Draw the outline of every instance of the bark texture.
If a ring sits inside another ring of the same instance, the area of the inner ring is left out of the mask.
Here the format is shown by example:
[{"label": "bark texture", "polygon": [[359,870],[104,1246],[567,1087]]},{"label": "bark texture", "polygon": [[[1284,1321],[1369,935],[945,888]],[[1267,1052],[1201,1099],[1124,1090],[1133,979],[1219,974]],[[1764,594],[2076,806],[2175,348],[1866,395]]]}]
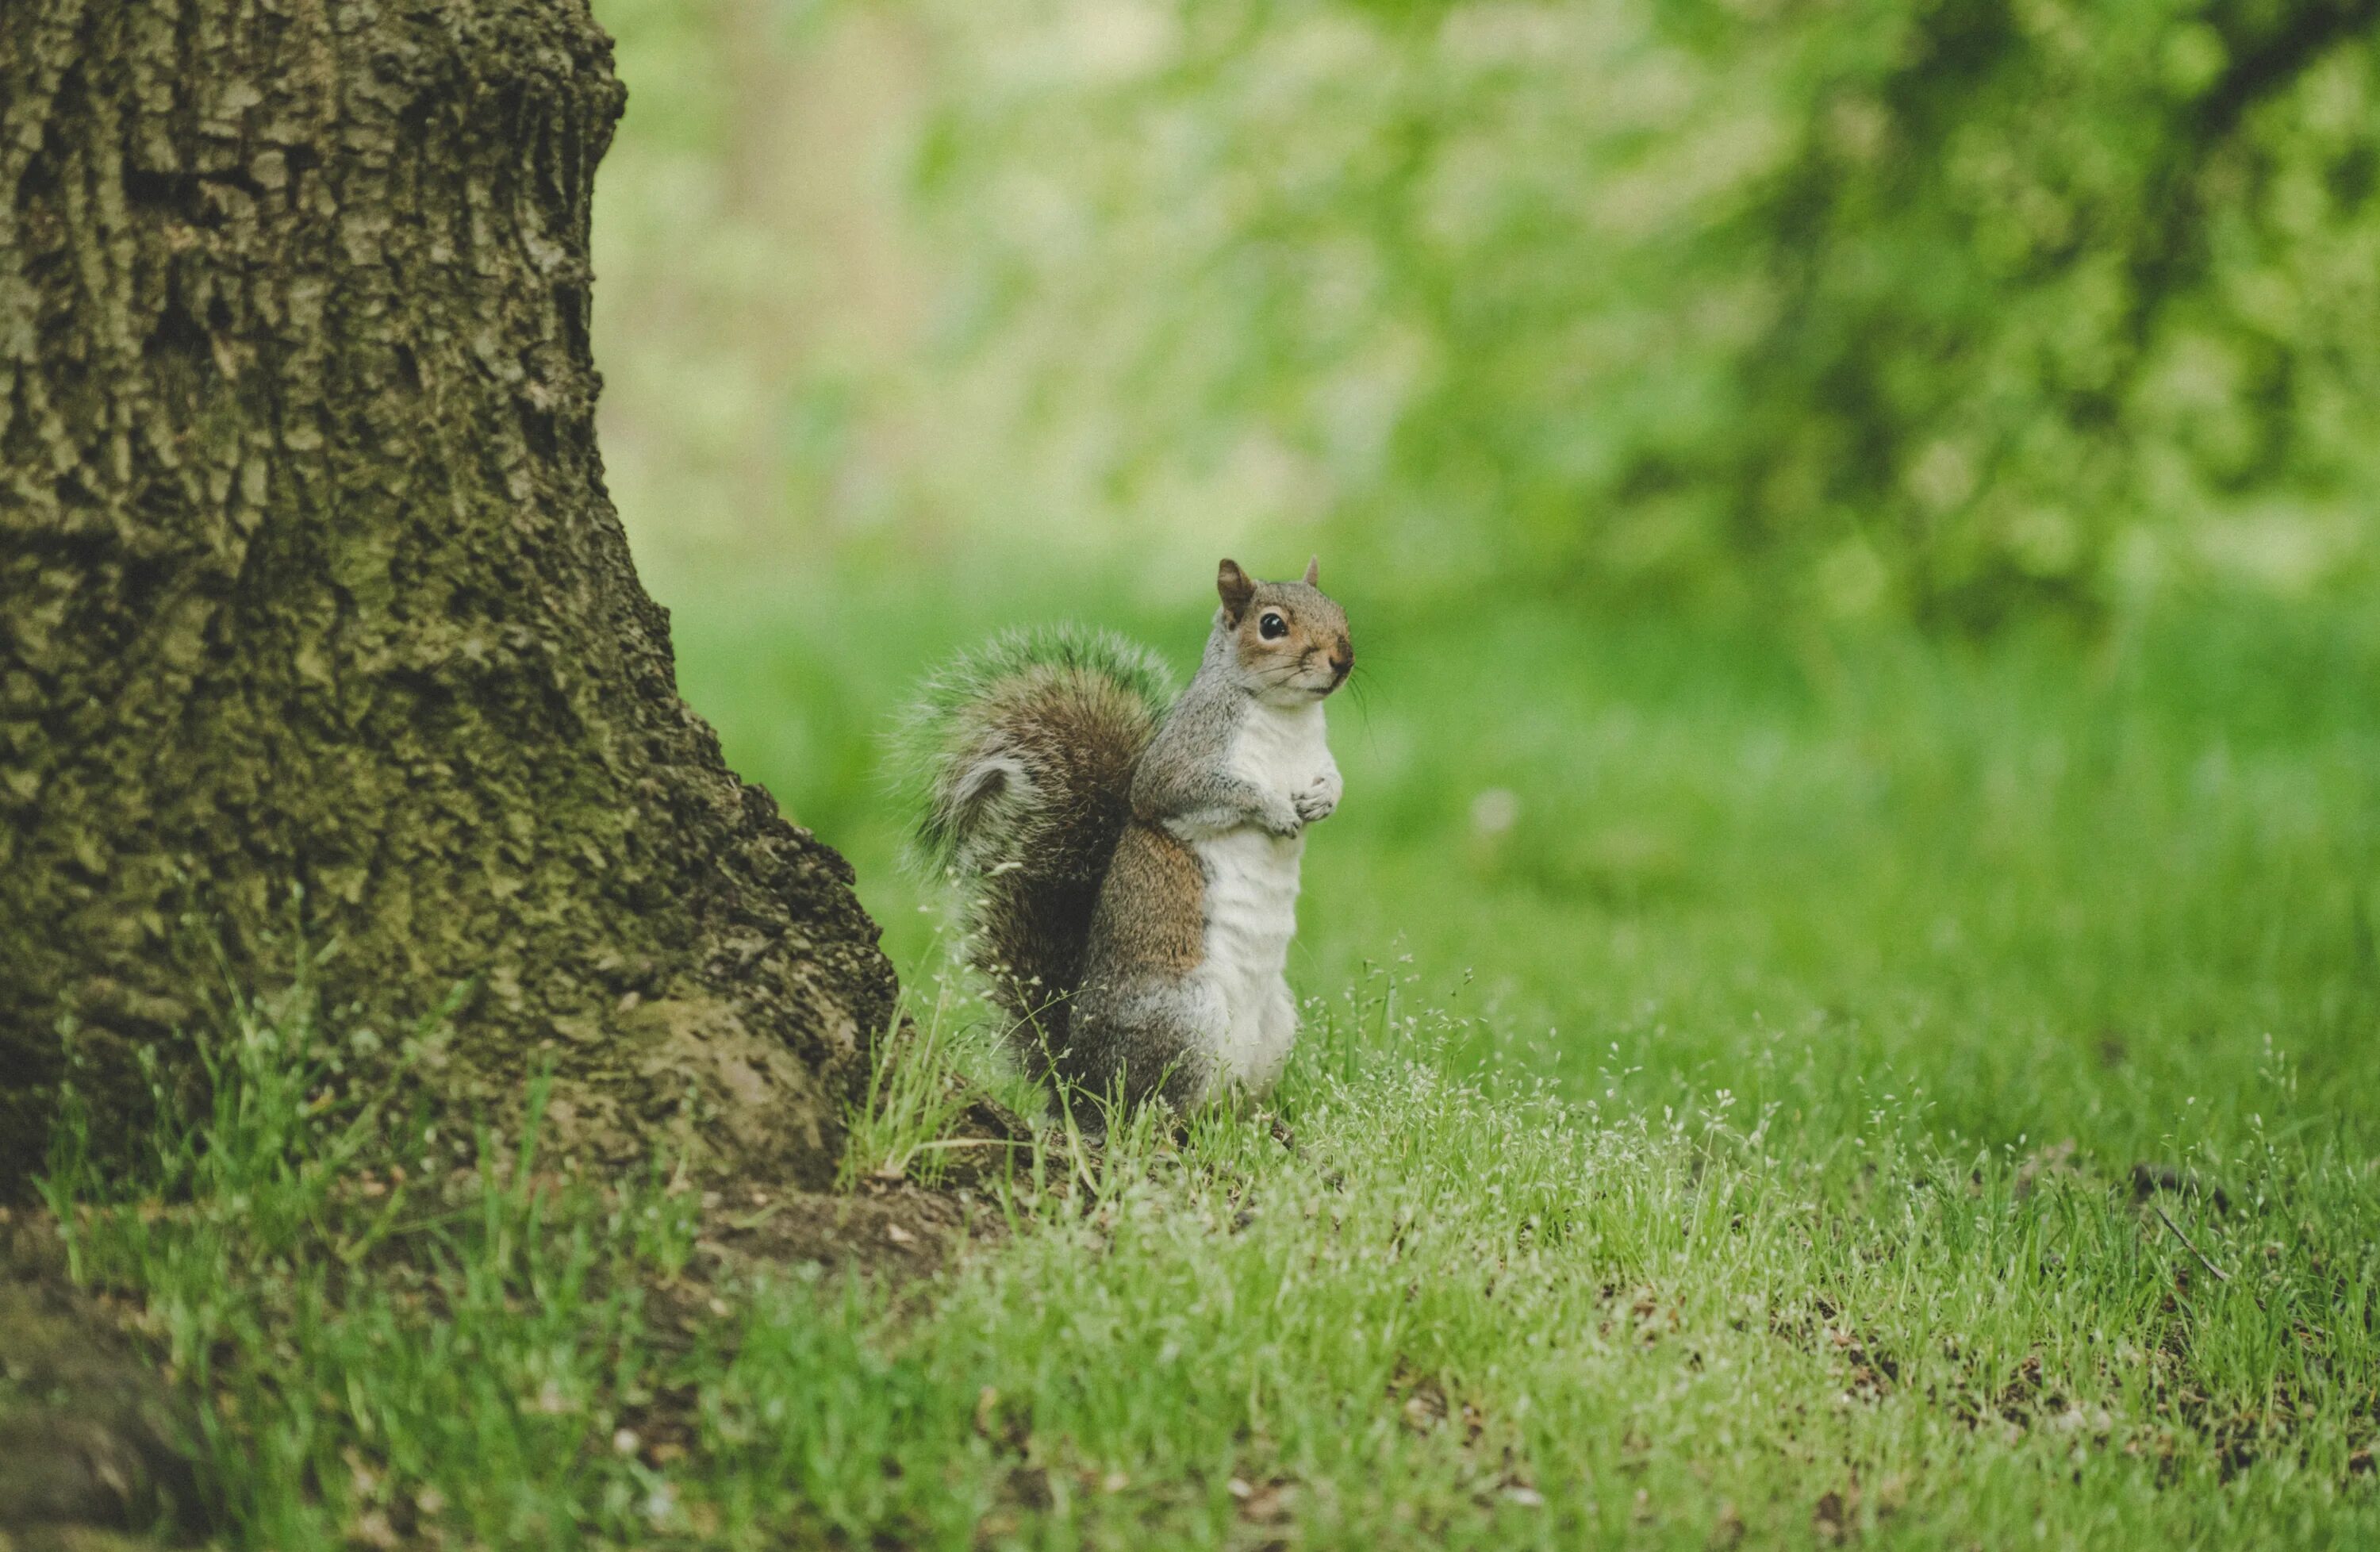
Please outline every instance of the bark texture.
[{"label": "bark texture", "polygon": [[471,980],[436,1096],[500,1115],[540,1064],[557,1073],[551,1136],[582,1156],[622,1160],[673,1142],[722,1167],[818,1183],[829,1174],[870,1032],[891,1016],[895,982],[841,860],[723,767],[712,732],[677,700],[665,616],[638,585],[593,440],[587,236],[593,175],[625,97],[584,0],[0,0],[0,1195],[38,1166],[68,1051],[103,1146],[142,1113],[141,1050],[179,1074],[224,979],[200,944],[219,940],[234,981],[286,981],[292,885],[316,938],[339,943],[318,979],[341,1025],[393,1032]]}]

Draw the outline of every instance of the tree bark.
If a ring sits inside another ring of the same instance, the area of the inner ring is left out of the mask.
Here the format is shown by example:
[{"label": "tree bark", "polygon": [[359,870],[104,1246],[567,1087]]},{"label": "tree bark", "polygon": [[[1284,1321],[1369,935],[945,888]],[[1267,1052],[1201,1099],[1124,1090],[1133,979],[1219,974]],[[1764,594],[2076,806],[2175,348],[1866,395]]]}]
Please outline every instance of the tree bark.
[{"label": "tree bark", "polygon": [[699,1165],[816,1184],[830,1175],[870,1035],[892,1016],[895,982],[842,861],[723,767],[712,731],[677,700],[665,613],[641,591],[601,476],[588,330],[591,179],[625,97],[585,0],[0,0],[0,1196],[37,1170],[69,1055],[100,1145],[124,1146],[144,1114],[143,1050],[174,1081],[225,980],[267,989],[293,974],[292,886],[315,942],[337,941],[314,980],[339,1029],[395,1034],[468,981],[449,1057],[430,1077],[437,1102],[499,1117],[538,1069],[555,1074],[548,1138],[578,1157],[614,1163],[680,1146]]}]

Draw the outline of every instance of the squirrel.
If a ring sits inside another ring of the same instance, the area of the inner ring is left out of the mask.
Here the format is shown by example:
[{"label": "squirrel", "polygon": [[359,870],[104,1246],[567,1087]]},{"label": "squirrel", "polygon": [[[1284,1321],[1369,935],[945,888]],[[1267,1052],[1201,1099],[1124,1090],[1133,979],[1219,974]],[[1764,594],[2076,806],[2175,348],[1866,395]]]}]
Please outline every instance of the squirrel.
[{"label": "squirrel", "polygon": [[1348,679],[1354,659],[1343,609],[1320,590],[1314,561],[1298,582],[1258,582],[1227,558],[1218,569],[1219,604],[1197,673],[1177,699],[1160,660],[1118,637],[1069,626],[1005,635],[930,679],[905,730],[918,864],[959,884],[969,958],[1009,1018],[1008,1040],[1036,1076],[1132,1106],[1156,1099],[1179,1112],[1235,1095],[1262,1097],[1281,1076],[1295,1037],[1295,1008],[1282,972],[1293,933],[1305,828],[1335,811],[1343,784],[1327,746],[1323,702]]}]

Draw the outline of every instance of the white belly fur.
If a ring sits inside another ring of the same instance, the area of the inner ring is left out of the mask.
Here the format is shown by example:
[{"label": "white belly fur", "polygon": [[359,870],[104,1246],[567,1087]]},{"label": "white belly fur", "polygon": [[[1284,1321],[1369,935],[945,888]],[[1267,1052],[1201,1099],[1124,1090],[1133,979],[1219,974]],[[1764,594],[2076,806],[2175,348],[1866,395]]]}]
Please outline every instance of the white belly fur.
[{"label": "white belly fur", "polygon": [[[1221,1024],[1216,1034],[1217,1077],[1225,1085],[1257,1094],[1269,1089],[1286,1063],[1295,1033],[1294,1007],[1283,975],[1288,947],[1294,931],[1303,836],[1282,838],[1248,825],[1195,844],[1205,875],[1204,955],[1199,973]],[[1243,725],[1231,759],[1234,775],[1284,797],[1310,787],[1331,766],[1321,704],[1282,709],[1258,704]]]}]

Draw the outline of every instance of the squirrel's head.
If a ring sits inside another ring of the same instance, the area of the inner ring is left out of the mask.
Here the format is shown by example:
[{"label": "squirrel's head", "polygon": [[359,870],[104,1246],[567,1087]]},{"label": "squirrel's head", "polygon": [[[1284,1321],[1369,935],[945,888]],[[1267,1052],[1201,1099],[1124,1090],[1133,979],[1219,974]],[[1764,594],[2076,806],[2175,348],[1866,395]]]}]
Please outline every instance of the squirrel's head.
[{"label": "squirrel's head", "polygon": [[1251,690],[1264,698],[1287,703],[1320,700],[1343,684],[1354,662],[1346,618],[1340,605],[1318,588],[1318,562],[1310,561],[1302,581],[1261,582],[1248,576],[1233,560],[1224,559],[1219,568],[1218,589],[1221,603],[1215,625]]}]

